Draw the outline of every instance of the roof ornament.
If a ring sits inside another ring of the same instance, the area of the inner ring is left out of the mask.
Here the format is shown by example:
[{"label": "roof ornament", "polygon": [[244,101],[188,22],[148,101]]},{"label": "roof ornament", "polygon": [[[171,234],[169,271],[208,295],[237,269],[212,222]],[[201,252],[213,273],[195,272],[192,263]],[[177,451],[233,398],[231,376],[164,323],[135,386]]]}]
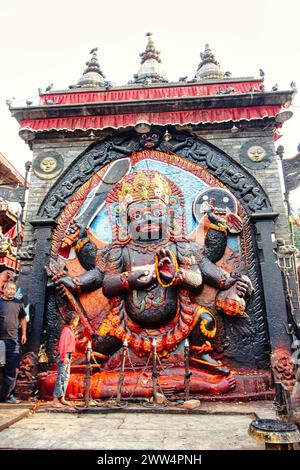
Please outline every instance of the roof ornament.
[{"label": "roof ornament", "polygon": [[100,67],[97,54],[98,48],[96,47],[91,50],[90,53],[92,56],[89,61],[86,62],[86,68],[82,76],[78,81],[76,85],[71,85],[70,88],[90,88],[105,87],[107,83],[105,76],[102,71]]},{"label": "roof ornament", "polygon": [[143,84],[148,85],[152,83],[164,83],[168,82],[165,72],[162,70],[161,66],[160,51],[156,50],[156,48],[152,38],[152,33],[149,32],[145,34],[148,38],[148,42],[146,48],[144,52],[140,53],[141,61],[141,65],[138,71],[134,76],[134,81],[128,83],[139,83]]},{"label": "roof ornament", "polygon": [[194,81],[198,81],[216,79],[220,79],[227,78],[232,74],[229,72],[223,72],[220,68],[220,64],[216,59],[210,48],[209,44],[205,44],[205,51],[200,53],[201,62],[199,63],[197,71],[195,76]]}]

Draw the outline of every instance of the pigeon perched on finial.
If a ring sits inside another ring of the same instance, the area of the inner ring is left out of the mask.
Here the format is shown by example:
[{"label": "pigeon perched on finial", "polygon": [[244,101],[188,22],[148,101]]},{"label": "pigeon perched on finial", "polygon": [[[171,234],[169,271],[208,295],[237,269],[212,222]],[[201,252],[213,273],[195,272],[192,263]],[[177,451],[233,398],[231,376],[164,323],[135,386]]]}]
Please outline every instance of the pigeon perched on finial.
[{"label": "pigeon perched on finial", "polygon": [[29,106],[33,104],[33,101],[29,100],[26,100],[26,105]]},{"label": "pigeon perched on finial", "polygon": [[260,67],[259,72],[260,76],[263,80],[265,76],[265,73]]},{"label": "pigeon perched on finial", "polygon": [[276,84],[272,87],[272,91],[274,92],[278,91],[278,84]]},{"label": "pigeon perched on finial", "polygon": [[53,87],[53,83],[50,84],[50,85],[46,87],[45,92],[51,91]]},{"label": "pigeon perched on finial", "polygon": [[189,76],[183,76],[185,77],[180,77],[179,80],[179,82],[186,82],[188,77]]},{"label": "pigeon perched on finial", "polygon": [[93,53],[98,51],[98,47],[93,48],[90,52],[90,54],[94,54]]}]

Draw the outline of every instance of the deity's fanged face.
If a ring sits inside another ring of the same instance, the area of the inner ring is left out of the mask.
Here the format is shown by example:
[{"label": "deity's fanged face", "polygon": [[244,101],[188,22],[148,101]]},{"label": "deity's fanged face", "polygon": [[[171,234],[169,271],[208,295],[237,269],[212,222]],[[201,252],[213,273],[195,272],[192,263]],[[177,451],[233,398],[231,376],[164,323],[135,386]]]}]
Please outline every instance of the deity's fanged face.
[{"label": "deity's fanged face", "polygon": [[162,174],[158,172],[150,170],[140,170],[132,173],[128,175],[119,183],[115,187],[109,194],[106,201],[115,237],[121,242],[126,244],[131,240],[147,243],[160,240],[164,241],[170,239],[177,240],[185,236],[184,211],[184,201],[179,189],[166,177]]},{"label": "deity's fanged face", "polygon": [[156,131],[153,131],[139,135],[139,142],[142,148],[156,148],[159,144],[161,141],[162,137],[161,133],[160,133]]},{"label": "deity's fanged face", "polygon": [[167,208],[166,204],[159,199],[148,199],[150,200],[141,201],[133,203],[128,206],[127,216],[128,226],[128,232],[131,234],[132,240],[142,242],[148,242],[167,239],[167,235],[168,221]]}]

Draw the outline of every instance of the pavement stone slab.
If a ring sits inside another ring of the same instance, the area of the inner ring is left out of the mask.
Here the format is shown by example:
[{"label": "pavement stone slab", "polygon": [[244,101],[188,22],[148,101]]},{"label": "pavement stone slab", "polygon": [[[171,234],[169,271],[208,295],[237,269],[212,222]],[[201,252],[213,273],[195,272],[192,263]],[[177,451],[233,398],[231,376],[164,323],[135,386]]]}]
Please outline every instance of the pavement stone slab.
[{"label": "pavement stone slab", "polygon": [[144,410],[140,412],[128,413],[124,410],[111,413],[95,412],[81,414],[43,411],[35,413],[29,417],[17,422],[0,432],[0,449],[66,449],[133,450],[224,450],[256,450],[265,448],[263,444],[252,439],[248,434],[249,423],[257,416],[262,417],[275,417],[272,404],[263,402],[243,404],[211,403],[203,405],[203,414],[196,413],[172,414],[168,412],[161,413]]}]

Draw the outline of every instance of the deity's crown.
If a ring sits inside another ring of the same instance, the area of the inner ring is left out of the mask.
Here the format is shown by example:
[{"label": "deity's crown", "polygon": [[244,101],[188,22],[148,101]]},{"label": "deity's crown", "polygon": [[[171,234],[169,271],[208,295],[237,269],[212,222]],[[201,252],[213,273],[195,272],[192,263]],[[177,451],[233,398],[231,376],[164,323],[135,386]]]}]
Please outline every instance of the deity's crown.
[{"label": "deity's crown", "polygon": [[161,199],[165,204],[169,204],[169,199],[172,193],[171,187],[168,181],[160,174],[156,172],[148,170],[144,171],[141,170],[133,173],[125,177],[118,189],[118,198],[121,205],[126,207],[133,202],[151,199]]}]

